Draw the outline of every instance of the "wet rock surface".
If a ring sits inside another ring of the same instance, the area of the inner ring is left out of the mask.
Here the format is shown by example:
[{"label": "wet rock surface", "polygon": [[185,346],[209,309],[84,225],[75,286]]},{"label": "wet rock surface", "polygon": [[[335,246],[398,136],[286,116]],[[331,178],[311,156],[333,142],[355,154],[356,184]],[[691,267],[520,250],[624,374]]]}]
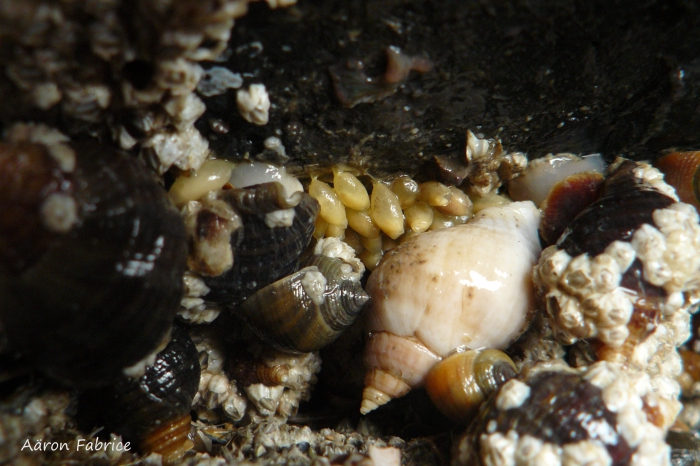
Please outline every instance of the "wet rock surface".
[{"label": "wet rock surface", "polygon": [[[602,153],[609,159],[620,153],[636,159],[649,158],[670,147],[690,147],[699,142],[700,60],[696,51],[700,42],[700,6],[693,2],[570,1],[556,2],[522,1],[445,1],[440,6],[421,0],[356,2],[305,1],[292,8],[270,12],[265,5],[252,4],[249,14],[236,23],[225,66],[242,75],[244,88],[253,83],[264,83],[271,98],[270,121],[265,127],[246,123],[235,110],[235,92],[206,98],[207,111],[197,124],[219,154],[233,158],[261,153],[267,136],[280,136],[294,164],[349,162],[378,172],[415,171],[436,155],[463,152],[466,128],[477,128],[485,134],[500,137],[505,147],[527,151],[531,158],[551,152]],[[371,77],[375,87],[381,87],[386,65],[385,48],[398,46],[406,56],[426,57],[434,66],[430,72],[413,72],[388,95],[378,88],[376,101],[345,108],[335,94],[329,67],[353,90],[368,83],[357,76]],[[213,132],[210,121],[226,121],[233,130],[225,134]]]}]

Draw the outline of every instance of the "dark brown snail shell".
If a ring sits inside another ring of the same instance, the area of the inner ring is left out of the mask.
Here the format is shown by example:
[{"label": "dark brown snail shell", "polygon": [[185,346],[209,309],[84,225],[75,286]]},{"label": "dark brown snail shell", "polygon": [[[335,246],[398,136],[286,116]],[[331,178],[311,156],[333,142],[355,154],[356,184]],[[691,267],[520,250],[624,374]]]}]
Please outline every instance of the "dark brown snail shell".
[{"label": "dark brown snail shell", "polygon": [[455,422],[466,424],[474,415],[483,401],[507,381],[514,377],[517,373],[515,365],[511,359],[502,351],[494,349],[468,350],[453,353],[435,365],[427,375],[425,385],[429,397],[440,411]]},{"label": "dark brown snail shell", "polygon": [[12,348],[21,353],[32,365],[48,375],[70,385],[84,387],[103,385],[120,377],[124,368],[134,365],[156,349],[170,328],[183,291],[182,278],[185,266],[186,246],[183,221],[150,172],[136,160],[106,145],[86,140],[70,144],[69,152],[74,159],[67,169],[51,156],[47,146],[35,144],[1,144],[0,149],[0,206],[4,219],[0,221],[0,317]]},{"label": "dark brown snail shell", "polygon": [[[562,455],[561,448],[584,441],[591,441],[605,450],[612,461],[608,463],[616,466],[628,464],[635,449],[631,447],[618,430],[617,414],[609,409],[604,402],[603,390],[587,381],[583,376],[575,373],[554,371],[543,371],[525,379],[525,383],[517,381],[523,386],[530,387],[527,396],[518,406],[498,407],[498,396],[492,396],[463,436],[454,446],[452,464],[476,466],[488,464],[484,459],[490,454],[485,449],[488,444],[484,437],[501,435],[516,445],[513,449],[503,445],[503,457],[518,455],[520,443],[527,437],[533,438],[537,449],[548,445],[554,455]],[[545,464],[531,459],[528,464]],[[501,464],[511,464],[505,458]]]},{"label": "dark brown snail shell", "polygon": [[[234,257],[232,268],[220,276],[207,278],[206,283],[211,290],[206,299],[215,301],[231,309],[260,289],[284,277],[297,270],[300,256],[311,241],[316,218],[320,209],[318,202],[306,193],[298,193],[298,203],[294,208],[295,215],[291,226],[270,228],[265,222],[265,214],[276,210],[290,208],[283,197],[267,196],[271,192],[266,185],[278,183],[268,183],[248,188],[235,190],[230,194],[224,192],[221,197],[231,204],[242,216],[243,228],[231,237]],[[257,205],[263,205],[262,211],[257,213],[249,213]],[[262,201],[253,200],[257,192],[261,197]],[[268,203],[274,201],[273,205]]]},{"label": "dark brown snail shell", "polygon": [[[302,264],[304,268],[258,291],[241,304],[234,312],[242,317],[249,325],[256,335],[269,345],[281,351],[296,353],[310,352],[319,350],[338,338],[344,330],[354,322],[362,308],[369,298],[358,281],[347,278],[344,268],[352,266],[341,259],[318,255],[311,257]],[[309,294],[305,282],[308,273],[321,274],[326,282],[323,289],[319,290],[316,299]]]},{"label": "dark brown snail shell", "polygon": [[[544,298],[547,311],[555,324],[555,331],[562,341],[572,344],[576,339],[592,337],[590,345],[599,359],[624,362],[631,356],[634,347],[658,327],[662,309],[670,294],[664,287],[651,284],[645,277],[645,266],[640,255],[633,256],[618,277],[619,283],[602,284],[607,272],[588,275],[583,269],[585,261],[612,261],[612,255],[599,256],[610,248],[627,247],[641,228],[656,227],[654,212],[669,207],[677,201],[663,192],[662,184],[654,184],[642,175],[652,167],[620,158],[613,166],[602,186],[600,197],[578,214],[553,246],[544,251],[535,270],[535,279]],[[553,270],[555,251],[565,252],[571,260],[557,284],[541,285],[544,277]],[[618,286],[637,297],[628,301],[611,304],[598,300],[598,293],[608,292]],[[574,320],[571,303],[596,310],[588,313],[592,320]],[[590,329],[594,320],[598,329],[596,335],[592,335]],[[577,301],[567,301],[573,295]]]},{"label": "dark brown snail shell", "polygon": [[[137,380],[124,377],[111,386],[82,393],[79,403],[79,418],[92,418],[82,422],[106,426],[106,432],[116,432],[138,447],[140,451],[146,454],[154,452],[163,455],[163,463],[170,464],[181,458],[192,445],[189,441],[191,403],[197,391],[200,377],[200,367],[198,353],[194,344],[184,328],[177,324],[172,327],[170,343],[157,356],[155,363],[147,368],[145,374]],[[88,429],[95,427],[87,424]]]},{"label": "dark brown snail shell", "polygon": [[557,247],[564,250],[573,257],[586,252],[592,257],[599,254],[615,240],[630,241],[634,232],[644,223],[654,224],[652,215],[655,210],[666,208],[676,201],[638,178],[633,173],[637,166],[634,161],[625,160],[604,181],[600,197],[576,217],[557,241]]}]

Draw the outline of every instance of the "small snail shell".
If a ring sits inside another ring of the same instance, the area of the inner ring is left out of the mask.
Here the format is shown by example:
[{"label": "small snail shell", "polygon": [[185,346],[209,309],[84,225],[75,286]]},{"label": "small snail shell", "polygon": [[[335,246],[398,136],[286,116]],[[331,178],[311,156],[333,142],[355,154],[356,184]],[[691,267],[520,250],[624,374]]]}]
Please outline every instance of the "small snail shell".
[{"label": "small snail shell", "polygon": [[301,200],[302,196],[302,192],[294,192],[289,194],[286,189],[281,183],[275,182],[270,182],[257,185],[247,188],[236,188],[223,191],[219,197],[227,202],[236,209],[239,213],[252,214],[267,214],[275,211],[293,208],[297,206]]},{"label": "small snail shell", "polygon": [[535,305],[531,279],[531,270],[541,250],[537,236],[539,212],[530,201],[483,209],[471,222],[451,228],[431,231],[413,236],[388,253],[368,280],[367,290],[371,298],[367,318],[371,335],[365,350],[365,358],[368,368],[361,412],[366,413],[413,388],[422,386],[429,370],[437,361],[459,347],[484,348],[503,348],[522,332]]},{"label": "small snail shell", "polygon": [[60,144],[60,158],[56,157],[56,147],[36,144],[0,144],[0,274],[0,318],[13,348],[23,354],[31,364],[46,374],[67,384],[80,387],[104,385],[119,378],[125,369],[138,363],[155,350],[169,330],[183,292],[182,280],[187,252],[183,221],[151,174],[136,160],[108,146],[91,141]]},{"label": "small snail shell", "polygon": [[[223,191],[222,198],[233,205],[235,209],[243,205],[239,202],[243,196],[247,200],[240,213],[243,225],[231,238],[233,253],[233,265],[228,271],[218,276],[207,278],[206,283],[211,290],[207,297],[229,308],[234,307],[258,290],[284,277],[297,270],[301,254],[310,243],[315,227],[315,221],[319,211],[319,203],[306,193],[293,193],[294,202],[298,202],[293,209],[293,218],[290,226],[269,226],[267,215],[274,209],[269,202],[275,203],[278,209],[288,210],[290,204],[283,198],[276,195],[267,197],[271,193],[278,193],[275,187],[278,183],[268,183],[245,189],[248,193],[235,192],[229,195],[227,191]],[[249,213],[254,210],[249,206],[262,205],[260,213]],[[250,200],[258,195],[262,197],[263,201]]]},{"label": "small snail shell", "polygon": [[665,176],[665,181],[676,189],[677,194],[681,201],[693,205],[696,209],[700,210],[699,182],[698,177],[700,165],[700,152],[695,151],[693,152],[676,152],[666,155],[658,160],[655,165]]},{"label": "small snail shell", "polygon": [[613,364],[599,362],[578,371],[555,365],[534,366],[528,371],[502,385],[496,394],[488,399],[466,431],[453,445],[452,466],[583,464],[633,465],[640,464],[669,464],[670,450],[664,441],[664,430],[669,427],[657,424],[653,406],[660,401],[651,388],[647,375],[627,371]]},{"label": "small snail shell", "polygon": [[427,375],[425,386],[428,395],[441,412],[456,422],[466,424],[472,417],[482,402],[502,385],[517,374],[515,364],[506,354],[499,350],[491,349],[455,352],[435,365]]},{"label": "small snail shell", "polygon": [[368,298],[356,277],[352,275],[353,266],[341,259],[317,255],[309,258],[304,264],[304,268],[258,291],[250,297],[236,310],[264,342],[281,351],[296,353],[317,351],[339,337],[343,330],[353,323]]},{"label": "small snail shell", "polygon": [[88,420],[100,424],[104,423],[108,431],[118,433],[127,439],[138,444],[142,453],[157,453],[162,455],[164,464],[172,464],[178,461],[192,445],[188,438],[191,420],[189,412],[200,381],[200,367],[198,353],[186,330],[177,324],[172,329],[170,343],[157,355],[155,363],[147,368],[145,374],[137,380],[124,377],[112,386],[83,393],[79,401],[79,415],[90,416],[96,410],[98,418]]}]

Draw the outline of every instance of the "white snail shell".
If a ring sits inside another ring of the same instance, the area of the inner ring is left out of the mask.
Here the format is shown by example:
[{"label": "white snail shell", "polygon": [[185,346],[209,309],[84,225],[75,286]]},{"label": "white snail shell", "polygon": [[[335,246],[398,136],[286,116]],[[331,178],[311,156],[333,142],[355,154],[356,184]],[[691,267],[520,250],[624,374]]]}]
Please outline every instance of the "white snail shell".
[{"label": "white snail shell", "polygon": [[457,348],[504,348],[525,329],[530,311],[534,310],[531,271],[541,251],[537,233],[540,215],[533,203],[526,201],[485,209],[466,224],[447,229],[428,232],[411,238],[389,253],[370,277],[367,288],[371,301],[368,312],[369,329],[372,334],[365,351],[368,368],[361,410],[364,414],[424,383],[426,374],[437,361]]}]

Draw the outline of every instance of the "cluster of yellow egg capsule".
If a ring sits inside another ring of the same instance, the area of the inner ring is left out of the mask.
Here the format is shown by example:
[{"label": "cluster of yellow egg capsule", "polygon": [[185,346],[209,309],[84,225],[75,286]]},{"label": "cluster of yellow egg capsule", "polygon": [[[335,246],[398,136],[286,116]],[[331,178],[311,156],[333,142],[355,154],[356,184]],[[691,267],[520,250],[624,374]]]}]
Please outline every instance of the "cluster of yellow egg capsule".
[{"label": "cluster of yellow egg capsule", "polygon": [[454,186],[448,186],[436,181],[419,183],[406,175],[400,175],[387,182],[372,180],[371,196],[365,186],[355,175],[346,169],[336,166],[333,170],[332,186],[316,178],[312,179],[308,189],[309,194],[320,202],[321,207],[314,234],[315,238],[328,237],[339,237],[352,247],[369,270],[373,270],[378,264],[384,253],[408,237],[428,230],[444,228],[465,223],[475,213],[487,206],[505,203],[506,199],[494,193],[483,198],[471,199],[465,192]]},{"label": "cluster of yellow egg capsule", "polygon": [[[444,228],[465,223],[473,214],[486,207],[506,203],[509,199],[492,192],[483,197],[470,197],[458,187],[446,185],[436,181],[417,182],[407,175],[398,175],[389,180],[371,180],[371,195],[367,188],[348,166],[334,166],[332,181],[325,182],[314,175],[308,186],[308,193],[318,201],[321,207],[314,234],[317,239],[324,237],[339,237],[352,247],[368,269],[373,270],[378,264],[385,252],[410,236],[429,230]],[[224,160],[208,160],[196,173],[177,178],[169,193],[177,205],[199,198],[211,190],[220,189],[225,185],[235,164]]]}]

